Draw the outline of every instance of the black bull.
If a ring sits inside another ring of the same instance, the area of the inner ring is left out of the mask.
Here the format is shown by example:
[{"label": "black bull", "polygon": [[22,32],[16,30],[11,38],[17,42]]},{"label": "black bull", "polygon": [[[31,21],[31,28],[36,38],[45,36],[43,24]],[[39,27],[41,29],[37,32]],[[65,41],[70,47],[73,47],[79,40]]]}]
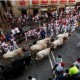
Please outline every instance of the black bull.
[{"label": "black bull", "polygon": [[26,65],[28,68],[29,64],[30,66],[31,56],[25,56],[27,57],[23,57],[15,60],[10,63],[10,65],[0,65],[0,68],[3,68],[0,70],[0,74],[6,78],[6,79],[10,76],[8,75],[12,75],[15,74],[13,75],[17,74],[22,73],[22,72],[25,68]]}]

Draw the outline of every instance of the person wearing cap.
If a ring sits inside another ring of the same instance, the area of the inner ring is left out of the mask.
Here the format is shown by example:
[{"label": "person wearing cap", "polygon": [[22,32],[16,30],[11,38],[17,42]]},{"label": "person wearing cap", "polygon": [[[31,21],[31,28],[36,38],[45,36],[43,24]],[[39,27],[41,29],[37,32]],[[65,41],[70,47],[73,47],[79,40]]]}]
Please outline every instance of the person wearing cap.
[{"label": "person wearing cap", "polygon": [[78,59],[73,63],[75,65],[73,66],[77,66],[80,67],[80,58],[76,58]]},{"label": "person wearing cap", "polygon": [[63,60],[61,56],[62,55],[58,55],[58,57],[56,59],[56,64],[58,64],[62,62],[63,62]]}]

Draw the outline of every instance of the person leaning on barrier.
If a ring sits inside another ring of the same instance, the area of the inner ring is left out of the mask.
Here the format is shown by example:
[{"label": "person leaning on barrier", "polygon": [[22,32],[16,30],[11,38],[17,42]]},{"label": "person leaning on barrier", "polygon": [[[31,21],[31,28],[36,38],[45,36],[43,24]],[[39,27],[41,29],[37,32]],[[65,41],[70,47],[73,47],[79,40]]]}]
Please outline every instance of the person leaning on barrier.
[{"label": "person leaning on barrier", "polygon": [[[53,73],[53,74],[57,74],[55,75],[60,76],[64,70],[65,63],[64,65],[63,61],[62,63],[57,64],[53,70],[52,69]],[[54,71],[55,71],[55,72],[54,73]]]},{"label": "person leaning on barrier", "polygon": [[57,55],[59,56],[55,59],[56,63],[53,69],[54,71],[58,65],[58,64],[63,62],[63,60],[61,56],[62,55]]}]

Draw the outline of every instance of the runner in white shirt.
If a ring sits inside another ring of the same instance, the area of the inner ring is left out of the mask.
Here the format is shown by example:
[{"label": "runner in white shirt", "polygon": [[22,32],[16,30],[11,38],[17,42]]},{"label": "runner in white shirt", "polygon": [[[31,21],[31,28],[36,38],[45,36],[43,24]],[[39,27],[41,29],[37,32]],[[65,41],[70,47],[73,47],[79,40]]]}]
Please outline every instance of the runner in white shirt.
[{"label": "runner in white shirt", "polygon": [[29,30],[27,34],[27,35],[30,40],[31,34],[31,30]]},{"label": "runner in white shirt", "polygon": [[15,29],[13,29],[11,30],[12,34],[14,34],[15,36],[16,32]]},{"label": "runner in white shirt", "polygon": [[77,24],[73,24],[71,28],[71,32],[73,33],[75,31],[76,25]]},{"label": "runner in white shirt", "polygon": [[58,24],[56,26],[56,36],[59,32],[59,30],[60,28]]},{"label": "runner in white shirt", "polygon": [[54,34],[53,29],[50,29],[51,35],[52,37]]},{"label": "runner in white shirt", "polygon": [[20,33],[18,26],[17,28],[16,26],[15,31],[18,33]]},{"label": "runner in white shirt", "polygon": [[67,31],[67,27],[68,26],[64,25],[64,33],[68,32]]},{"label": "runner in white shirt", "polygon": [[13,42],[13,46],[14,50],[19,48],[15,40]]}]

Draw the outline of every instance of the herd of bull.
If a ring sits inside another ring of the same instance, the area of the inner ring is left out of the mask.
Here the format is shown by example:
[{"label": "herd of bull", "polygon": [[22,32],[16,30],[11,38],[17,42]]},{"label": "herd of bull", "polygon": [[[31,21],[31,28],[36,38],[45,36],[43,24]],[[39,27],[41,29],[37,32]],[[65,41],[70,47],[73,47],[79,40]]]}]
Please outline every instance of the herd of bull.
[{"label": "herd of bull", "polygon": [[[30,49],[32,56],[31,54],[32,58],[34,55],[36,60],[40,60],[46,56],[50,54],[49,53],[55,49],[59,46],[62,46],[64,43],[67,38],[68,40],[68,37],[72,34],[68,32],[65,33],[61,34],[59,34],[55,37],[58,38],[54,40],[53,38],[52,41],[50,37],[46,38],[45,38],[41,40],[36,41],[36,43],[31,46],[30,45],[29,51]],[[3,57],[7,62],[7,60],[12,58],[13,59],[15,57],[19,56],[23,56],[24,54],[23,53],[27,50],[25,46],[24,47],[16,49],[16,50],[8,52],[3,55]]]},{"label": "herd of bull", "polygon": [[[35,42],[34,43],[33,45],[29,47],[29,51],[31,52],[31,55],[27,56],[24,56],[24,52],[28,50],[26,47],[27,46],[24,46],[20,48],[14,50],[6,53],[4,54],[3,54],[2,58],[4,63],[10,64],[6,66],[2,65],[0,65],[0,70],[1,68],[0,73],[0,77],[1,75],[0,79],[2,80],[6,80],[4,78],[4,76],[9,77],[6,75],[12,74],[10,73],[14,73],[15,75],[15,71],[20,72],[22,71],[20,70],[22,70],[27,66],[29,66],[31,61],[33,61],[33,59],[38,60],[40,60],[49,55],[52,50],[53,52],[55,48],[56,50],[56,48],[61,46],[62,48],[62,46],[69,37],[71,34],[72,33],[65,32],[67,33],[59,34],[57,35],[55,39],[51,38],[52,37],[47,37],[41,40],[39,40]],[[17,58],[18,58],[17,60],[13,60]]]},{"label": "herd of bull", "polygon": [[66,39],[67,41],[68,37],[72,34],[67,32],[66,33],[60,34],[59,33],[56,37],[57,39],[56,40],[52,39],[51,41],[51,38],[47,38],[40,40],[37,41],[36,44],[35,44],[31,46],[30,45],[30,50],[33,56],[34,55],[36,58],[36,60],[40,60],[46,56],[50,54],[49,53],[58,47],[63,45]]}]

